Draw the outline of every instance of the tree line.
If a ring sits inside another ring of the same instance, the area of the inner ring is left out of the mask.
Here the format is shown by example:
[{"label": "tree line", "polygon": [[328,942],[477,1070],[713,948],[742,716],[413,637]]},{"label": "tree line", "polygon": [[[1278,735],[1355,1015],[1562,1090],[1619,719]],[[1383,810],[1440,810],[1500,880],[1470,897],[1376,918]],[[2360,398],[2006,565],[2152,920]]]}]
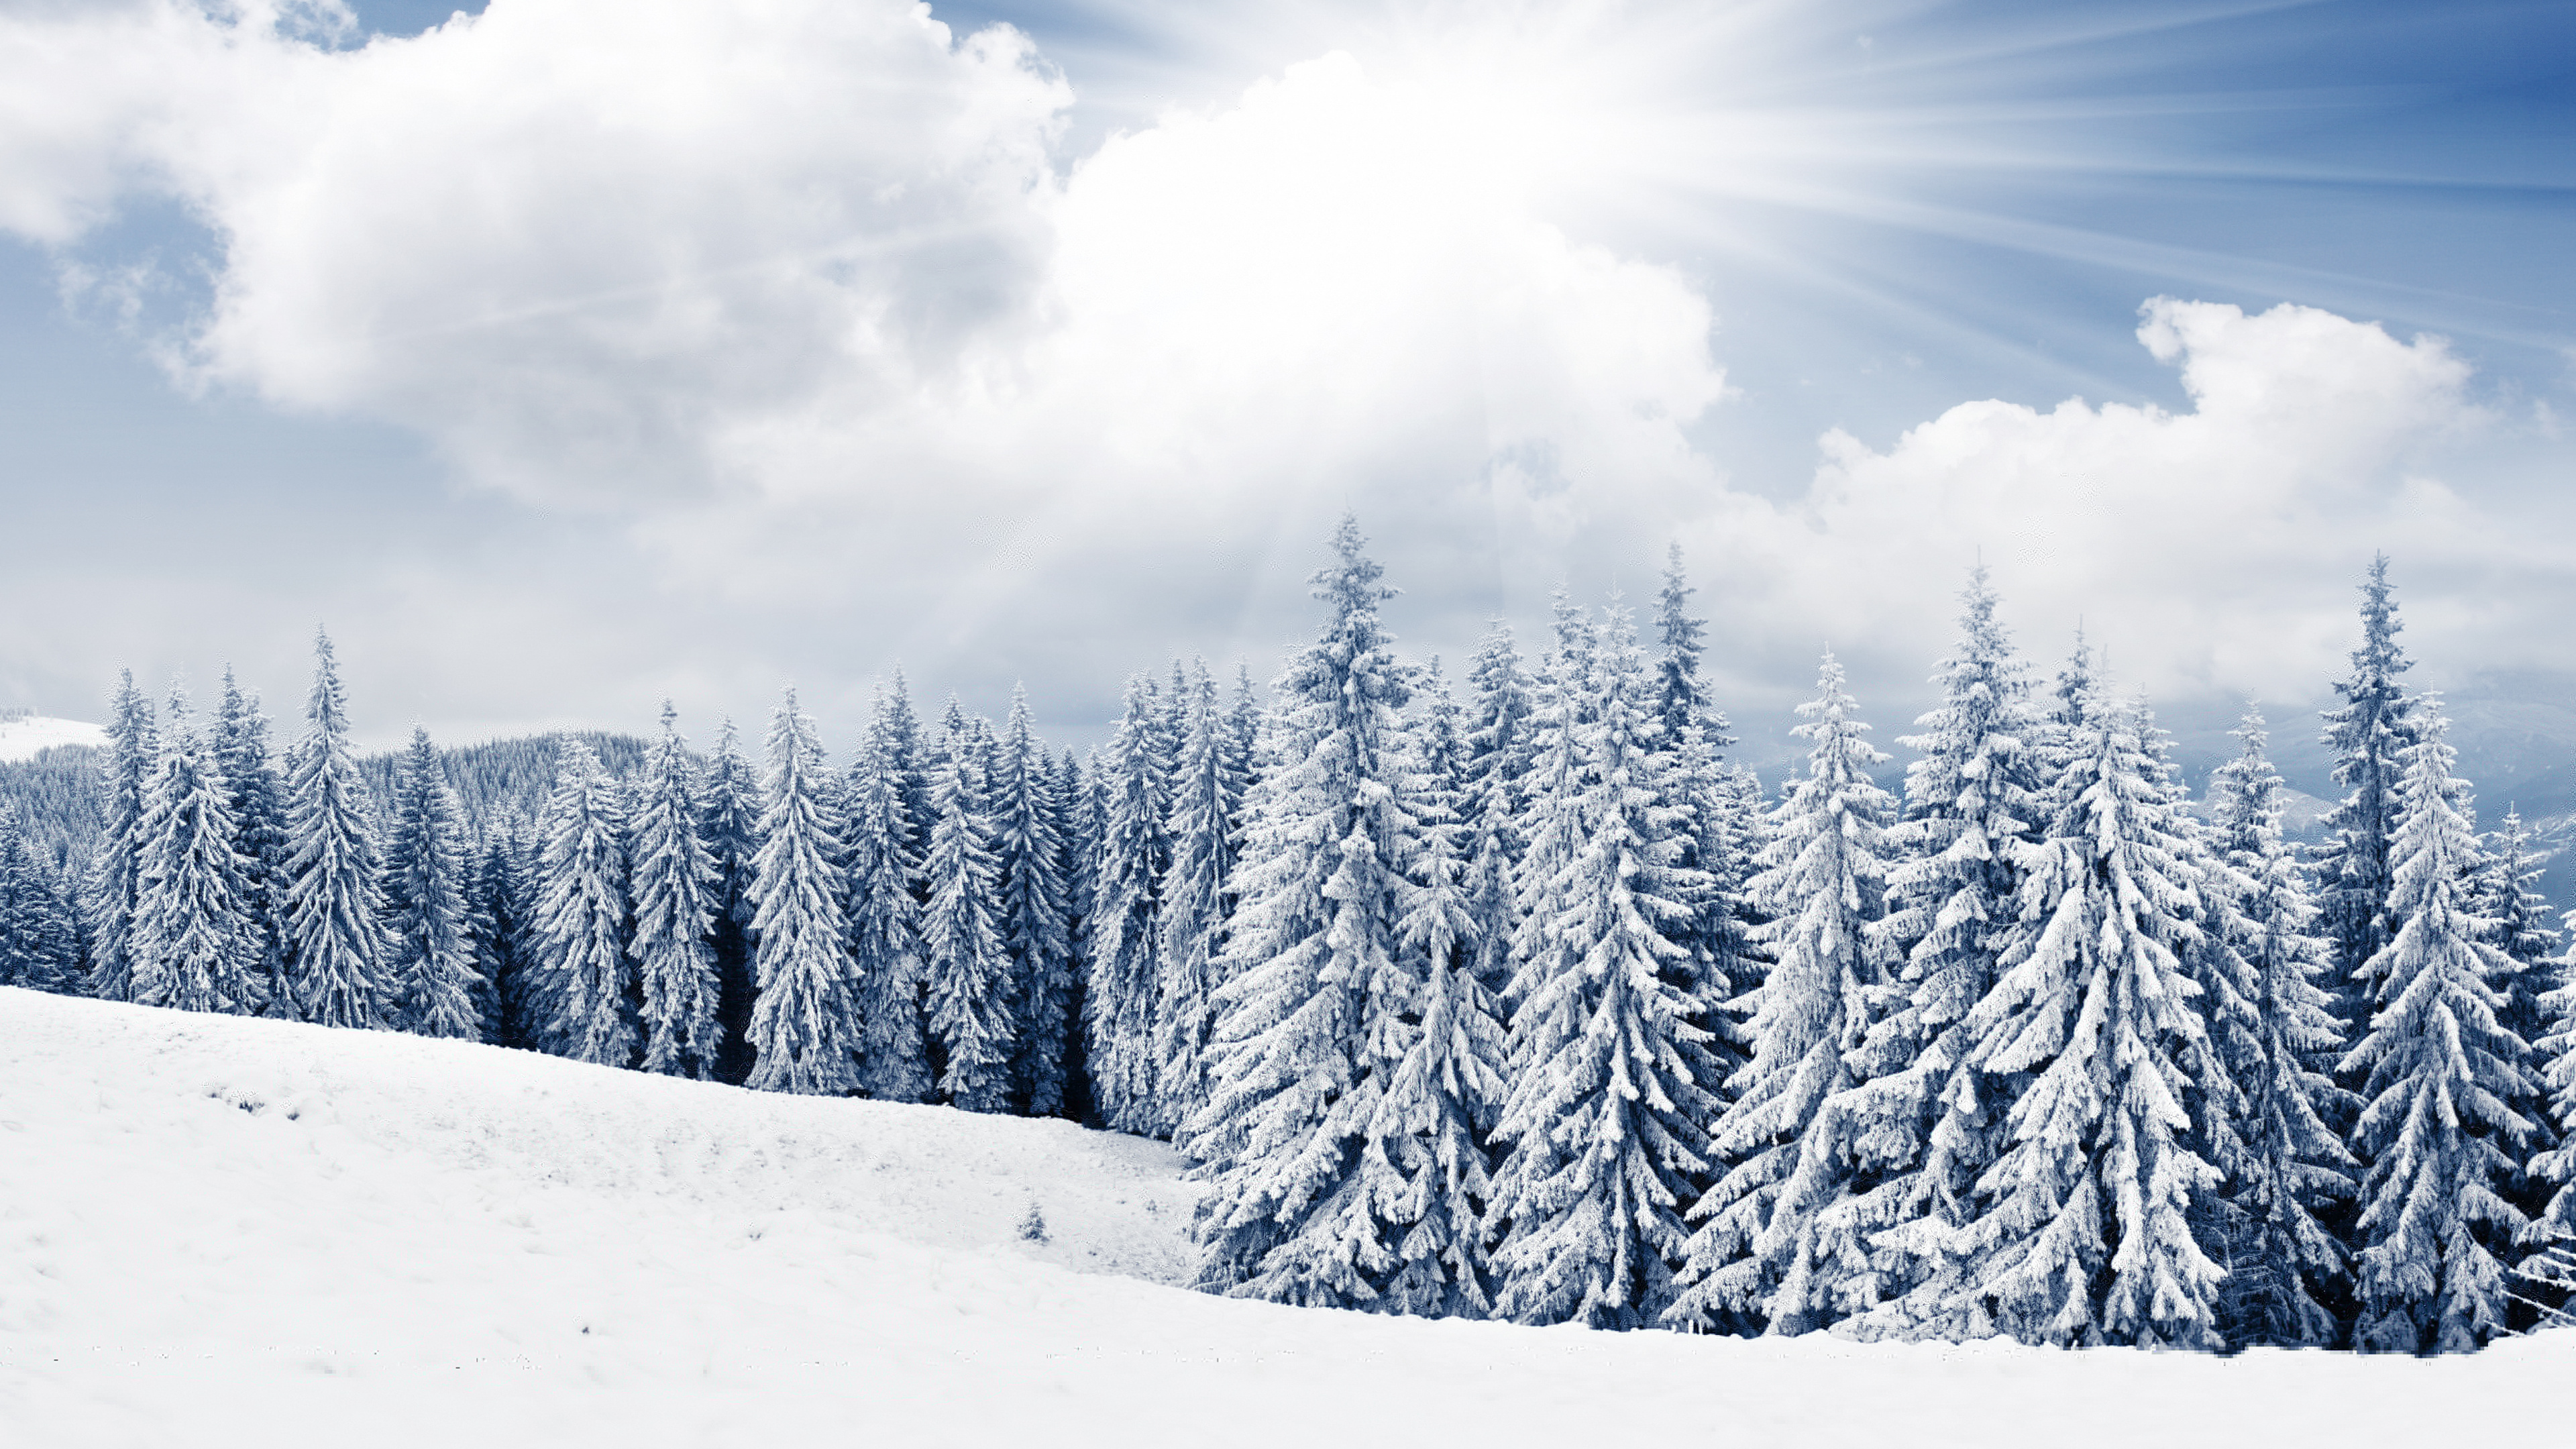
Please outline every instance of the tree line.
[{"label": "tree line", "polygon": [[2291,848],[2259,714],[2195,811],[2149,710],[2101,681],[2083,641],[2051,681],[2012,648],[1985,570],[1974,571],[1897,799],[1872,779],[1885,761],[1830,654],[1796,732],[1812,748],[1774,798],[1730,762],[1677,549],[1654,599],[1651,649],[1622,602],[1592,613],[1561,596],[1535,659],[1496,622],[1454,693],[1438,665],[1402,661],[1378,611],[1393,594],[1348,519],[1314,585],[1326,622],[1261,703],[1241,673],[1229,701],[1203,666],[1132,679],[1111,741],[1084,761],[1037,740],[1024,694],[999,726],[956,707],[924,730],[897,676],[848,766],[833,771],[791,690],[772,718],[757,776],[728,725],[701,756],[672,717],[622,774],[567,736],[537,819],[464,805],[424,731],[371,801],[326,637],[300,740],[273,761],[257,702],[232,682],[204,728],[181,693],[158,716],[128,676],[115,698],[96,850],[49,868],[16,821],[0,825],[0,980],[137,1002],[456,1037],[770,1089],[1057,1116],[1170,1140],[1198,1163],[1200,1287],[1292,1303],[1606,1327],[2231,1348],[2268,1342],[2425,1353],[2478,1347],[2556,1301],[2576,1220],[2576,1002],[2518,818],[2481,835],[2433,694],[2411,691],[2384,558],[2363,586],[2362,642],[2325,723],[2347,796],[2314,853]]}]

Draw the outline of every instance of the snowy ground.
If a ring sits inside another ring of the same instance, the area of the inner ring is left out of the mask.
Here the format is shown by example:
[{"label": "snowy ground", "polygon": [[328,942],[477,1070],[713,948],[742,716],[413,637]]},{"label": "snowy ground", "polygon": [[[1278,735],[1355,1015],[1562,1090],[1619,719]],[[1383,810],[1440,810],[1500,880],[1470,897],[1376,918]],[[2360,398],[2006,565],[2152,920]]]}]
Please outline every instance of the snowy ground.
[{"label": "snowy ground", "polygon": [[32,716],[12,719],[0,719],[0,762],[21,762],[31,760],[44,749],[60,745],[105,746],[109,741],[102,726],[77,721]]},{"label": "snowy ground", "polygon": [[[2441,1362],[2259,1353],[2240,1358],[1694,1339],[1394,1320],[1216,1300],[1178,1289],[1190,1193],[1160,1147],[1070,1127],[860,1102],[793,1099],[616,1072],[489,1048],[51,998],[0,987],[0,1442],[19,1449],[64,1445],[967,1444],[1633,1444],[2119,1446],[2557,1442],[2570,1419],[2576,1333]],[[1019,1232],[1034,1201],[1049,1231],[1043,1244]]]}]

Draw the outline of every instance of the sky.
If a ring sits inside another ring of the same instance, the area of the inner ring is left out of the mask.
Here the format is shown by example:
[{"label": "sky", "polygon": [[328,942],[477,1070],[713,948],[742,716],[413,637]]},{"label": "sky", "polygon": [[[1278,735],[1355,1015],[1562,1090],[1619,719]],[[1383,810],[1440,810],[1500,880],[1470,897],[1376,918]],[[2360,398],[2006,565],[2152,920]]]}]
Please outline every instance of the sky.
[{"label": "sky", "polygon": [[1679,543],[1711,626],[1709,668],[1755,759],[1777,758],[1824,649],[1840,655],[1884,744],[1924,705],[1968,569],[1987,566],[2024,647],[2054,662],[2079,628],[2201,753],[2250,696],[2294,757],[2355,633],[2353,585],[2387,551],[2422,683],[2536,734],[2576,742],[2576,440],[2576,7],[2565,4],[1182,4],[906,5],[883,0],[498,0],[467,12],[404,0],[0,0],[0,487],[17,544],[1,582],[0,705],[96,719],[118,668],[207,691],[226,662],[297,716],[317,623],[334,633],[362,738],[390,745],[418,722],[453,742],[562,726],[647,729],[667,697],[702,738],[720,713],[755,724],[789,683],[837,747],[856,738],[873,687],[900,667],[917,697],[999,714],[1019,682],[1057,739],[1096,740],[1127,674],[1189,653],[1266,678],[1315,625],[1303,583],[1347,508],[1404,594],[1385,613],[1407,652],[1462,662],[1491,616],[1537,637],[1552,594],[1649,606],[1667,545]]}]

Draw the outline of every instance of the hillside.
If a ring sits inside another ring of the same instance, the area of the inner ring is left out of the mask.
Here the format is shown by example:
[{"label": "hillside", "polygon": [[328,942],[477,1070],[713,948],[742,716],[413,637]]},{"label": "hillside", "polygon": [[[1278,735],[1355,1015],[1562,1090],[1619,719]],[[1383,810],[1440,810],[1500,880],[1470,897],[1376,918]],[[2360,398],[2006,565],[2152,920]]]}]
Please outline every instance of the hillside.
[{"label": "hillside", "polygon": [[0,713],[0,762],[20,762],[34,759],[41,751],[59,746],[102,746],[108,741],[105,730],[95,724],[10,711]]},{"label": "hillside", "polygon": [[[2576,1333],[2509,1343],[2472,1358],[2428,1362],[2259,1352],[2227,1361],[2194,1355],[1724,1340],[1388,1319],[1218,1300],[1178,1289],[1190,1192],[1168,1150],[1071,1126],[856,1101],[796,1099],[617,1072],[492,1048],[0,991],[0,1418],[12,1446],[901,1443],[1394,1444],[2198,1445],[2548,1441],[2576,1366]],[[1022,1235],[1033,1202],[1047,1225],[1043,1242]]]}]

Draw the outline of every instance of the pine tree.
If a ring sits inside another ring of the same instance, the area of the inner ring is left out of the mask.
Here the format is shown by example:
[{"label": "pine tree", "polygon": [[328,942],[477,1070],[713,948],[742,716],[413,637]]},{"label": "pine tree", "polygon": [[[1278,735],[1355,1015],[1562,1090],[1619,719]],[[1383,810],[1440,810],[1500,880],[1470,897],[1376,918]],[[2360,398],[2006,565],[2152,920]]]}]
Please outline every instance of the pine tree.
[{"label": "pine tree", "polygon": [[2351,1197],[2354,1162],[2319,1108],[2350,1116],[2328,1072],[2342,1042],[2322,980],[2328,969],[2325,941],[2310,933],[2317,909],[2280,833],[2282,779],[2266,755],[2267,732],[2261,714],[2250,710],[2235,733],[2244,745],[2239,756],[2213,772],[2209,788],[2210,847],[2218,860],[2202,888],[2211,919],[2210,946],[2236,968],[2209,983],[2242,976],[2231,1009],[2207,1012],[2237,1099],[2215,1164],[2227,1174],[2220,1241],[2228,1274],[2221,1291],[2221,1323],[2228,1344],[2318,1345],[2333,1341],[2338,1322],[2318,1296],[2348,1276],[2345,1252],[2315,1212],[2325,1200]]},{"label": "pine tree", "polygon": [[1157,1081],[1155,997],[1163,976],[1157,950],[1161,907],[1159,891],[1171,859],[1167,822],[1170,793],[1157,701],[1148,680],[1140,674],[1129,681],[1124,712],[1099,773],[1104,797],[1089,933],[1092,955],[1085,1021],[1093,1086],[1103,1122],[1114,1130],[1151,1135],[1163,1129],[1154,1098]]},{"label": "pine tree", "polygon": [[1498,788],[1512,811],[1524,804],[1517,787],[1531,765],[1532,687],[1508,623],[1495,618],[1481,638],[1467,674],[1472,703],[1468,729],[1469,754],[1468,781],[1480,796]]},{"label": "pine tree", "polygon": [[1514,936],[1507,960],[1513,971],[1502,996],[1512,1015],[1512,1076],[1518,1082],[1532,1066],[1523,1050],[1532,1039],[1523,1019],[1530,989],[1569,968],[1551,957],[1563,947],[1558,922],[1572,904],[1563,895],[1585,838],[1579,805],[1584,788],[1582,732],[1588,723],[1597,648],[1597,631],[1561,588],[1553,598],[1555,646],[1534,683],[1528,734],[1529,764],[1519,785],[1521,809],[1513,828],[1519,847],[1512,874]]},{"label": "pine tree", "polygon": [[[1418,995],[1401,962],[1408,822],[1398,805],[1407,678],[1379,621],[1378,606],[1393,594],[1348,515],[1333,536],[1334,561],[1314,576],[1314,594],[1330,611],[1320,638],[1293,660],[1276,684],[1264,775],[1245,804],[1244,850],[1218,996],[1215,1090],[1181,1136],[1208,1187],[1193,1229],[1202,1250],[1200,1286],[1238,1296],[1328,1306],[1371,1305],[1396,1269],[1395,1230],[1379,1216],[1367,1159],[1385,1160],[1377,1111],[1410,1045],[1404,1018]],[[1097,909],[1106,917],[1118,909],[1122,887],[1104,878]],[[1104,830],[1113,837],[1133,827],[1114,803]]]},{"label": "pine tree", "polygon": [[287,878],[289,842],[283,780],[270,756],[267,718],[261,713],[257,696],[241,690],[228,666],[213,737],[216,760],[225,780],[237,833],[236,847],[244,859],[246,905],[260,932],[261,952],[257,971],[266,1014],[292,1017],[296,1011],[286,972],[286,945],[281,929],[284,884]]},{"label": "pine tree", "polygon": [[[927,855],[929,831],[936,815],[930,796],[927,761],[917,717],[909,701],[907,681],[899,668],[894,671],[891,692],[877,701],[876,725],[882,735],[885,762],[901,798],[911,834],[904,845],[908,859],[917,865]],[[916,899],[924,898],[916,880]]]},{"label": "pine tree", "polygon": [[530,846],[524,821],[508,820],[489,831],[475,879],[473,920],[476,972],[488,985],[484,1006],[488,1039],[498,1046],[531,1051],[545,1050],[547,1018],[533,933],[534,900]]},{"label": "pine tree", "polygon": [[547,807],[538,862],[533,932],[547,988],[549,1044],[561,1056],[614,1067],[632,1066],[640,1040],[630,1000],[635,981],[634,966],[625,949],[629,904],[623,792],[584,742],[567,734],[559,740],[557,781]]},{"label": "pine tree", "polygon": [[1387,1227],[1393,1264],[1376,1305],[1390,1311],[1425,1316],[1482,1316],[1491,1309],[1485,1210],[1492,1194],[1489,1146],[1505,1091],[1505,1030],[1495,1002],[1476,975],[1481,925],[1473,913],[1464,851],[1470,833],[1457,812],[1466,792],[1466,744],[1435,658],[1427,687],[1429,705],[1415,732],[1405,803],[1415,827],[1398,937],[1406,953],[1404,974],[1420,983],[1408,1048],[1389,1075],[1368,1131],[1378,1159],[1365,1163],[1374,1213]]},{"label": "pine tree", "polygon": [[95,887],[91,908],[94,965],[89,986],[92,995],[109,1000],[134,1000],[132,943],[137,903],[142,822],[152,781],[159,769],[159,741],[153,709],[126,669],[110,706],[108,777],[104,819],[92,874]]},{"label": "pine tree", "polygon": [[1237,782],[1236,823],[1240,821],[1241,797],[1248,790],[1252,778],[1263,714],[1262,706],[1247,665],[1239,661],[1234,697],[1226,716],[1225,748],[1230,772]]},{"label": "pine tree", "polygon": [[1690,1213],[1703,1223],[1691,1240],[1681,1293],[1663,1318],[1673,1326],[1705,1329],[1758,1314],[1774,1333],[1795,1334],[1826,1326],[1847,1312],[1843,1281],[1868,1276],[1867,1245],[1826,1225],[1822,1215],[1848,1194],[1854,1120],[1831,1105],[1855,1084],[1851,1069],[1888,980],[1871,928],[1882,917],[1886,887],[1885,832],[1895,804],[1867,773],[1888,756],[1867,744],[1839,663],[1827,654],[1814,702],[1800,707],[1796,735],[1814,742],[1806,775],[1790,785],[1771,822],[1750,889],[1773,919],[1761,934],[1777,962],[1764,984],[1749,994],[1753,1055],[1711,1137],[1711,1157],[1731,1167]]},{"label": "pine tree", "polygon": [[2223,1275],[2192,1232],[2196,1196],[2217,1187],[2220,1173],[2191,1150],[2186,1062],[2210,1056],[2195,985],[2179,954],[2193,947],[2201,905],[2161,741],[2136,710],[2078,697],[2068,712],[2067,768],[2048,795],[2052,820],[2043,840],[2013,850],[2023,870],[2017,921],[2001,943],[1994,986],[1965,1018],[1973,1064],[1989,1076],[2023,1084],[2004,1109],[2005,1148],[1978,1181],[1974,1215],[1957,1231],[1963,1271],[1941,1284],[1962,1304],[1945,1317],[2045,1344],[2135,1343],[2215,1346],[2217,1286]]},{"label": "pine tree", "polygon": [[291,756],[289,776],[289,854],[284,934],[289,946],[289,982],[300,1017],[324,1025],[381,1029],[387,1026],[392,994],[373,808],[349,739],[345,699],[328,634],[316,634],[316,677],[308,704],[309,729]]},{"label": "pine tree", "polygon": [[747,1034],[755,996],[750,929],[755,910],[750,897],[760,804],[758,782],[740,752],[733,722],[723,720],[716,749],[705,767],[700,835],[714,878],[709,888],[710,925],[707,938],[718,983],[717,1008],[718,1039],[712,1072],[716,1080],[738,1085],[747,1079],[754,1065]]},{"label": "pine tree", "polygon": [[394,833],[389,843],[386,886],[392,935],[390,958],[396,989],[396,1025],[422,1035],[481,1040],[481,1020],[473,996],[480,983],[474,968],[468,914],[462,812],[424,728],[416,727],[397,783]]},{"label": "pine tree", "polygon": [[632,952],[641,994],[641,1022],[646,1038],[641,1068],[649,1072],[714,1079],[722,1037],[718,1014],[720,983],[711,946],[721,877],[700,830],[704,809],[698,767],[676,727],[676,709],[666,700],[661,717],[663,732],[644,769],[633,827],[631,875],[634,916]]},{"label": "pine tree", "polygon": [[849,942],[863,1032],[863,1089],[875,1099],[915,1103],[928,1099],[932,1085],[922,1001],[926,952],[922,937],[922,909],[914,888],[922,873],[909,845],[915,835],[894,761],[899,718],[881,697],[866,744],[846,780]]},{"label": "pine tree", "polygon": [[1511,1144],[1496,1183],[1497,1211],[1510,1225],[1494,1251],[1498,1314],[1524,1322],[1627,1328],[1651,1324],[1672,1303],[1674,1270],[1683,1261],[1689,1235],[1682,1221],[1719,1103],[1714,1084],[1694,1081],[1685,1048],[1706,1035],[1688,1021],[1695,1005],[1671,984],[1671,967],[1687,950],[1672,938],[1690,927],[1688,904],[1706,881],[1680,865],[1679,813],[1669,804],[1648,677],[1626,612],[1614,606],[1580,693],[1559,688],[1557,709],[1579,723],[1556,747],[1572,769],[1539,771],[1549,787],[1530,807],[1542,818],[1570,818],[1575,851],[1560,867],[1541,843],[1553,831],[1536,829],[1523,867],[1555,866],[1560,879],[1547,891],[1524,891],[1523,900],[1549,903],[1531,912],[1526,933],[1533,944],[1513,992],[1512,1059],[1517,1073],[1496,1136]]},{"label": "pine tree", "polygon": [[1682,852],[1677,862],[1693,885],[1683,902],[1689,913],[1673,937],[1687,952],[1666,969],[1669,980],[1693,1004],[1688,1021],[1705,1036],[1681,1047],[1693,1079],[1719,1091],[1746,1065],[1748,1043],[1725,1003],[1757,986],[1761,975],[1741,899],[1727,887],[1740,883],[1740,865],[1729,853],[1739,842],[1731,813],[1737,804],[1720,752],[1735,742],[1726,716],[1715,708],[1699,673],[1705,621],[1687,613],[1690,594],[1678,544],[1671,547],[1655,614],[1661,646],[1654,677],[1654,709],[1659,721],[1657,743]]},{"label": "pine tree", "polygon": [[1458,810],[1470,830],[1464,841],[1466,907],[1475,925],[1469,935],[1475,954],[1471,967],[1482,987],[1497,998],[1510,984],[1512,943],[1521,923],[1512,878],[1524,845],[1519,834],[1523,778],[1529,766],[1530,686],[1507,624],[1495,619],[1481,639],[1468,676],[1472,694]]},{"label": "pine tree", "polygon": [[2363,645],[2352,653],[2352,676],[2333,685],[2345,703],[2326,713],[2324,742],[2336,751],[2335,781],[2352,792],[2323,822],[2330,838],[2315,862],[2323,930],[2333,949],[2332,987],[2338,1017],[2357,1035],[2371,1013],[2371,993],[2361,980],[2363,966],[2386,946],[2396,927],[2388,903],[2394,880],[2393,841],[2398,822],[2405,754],[2418,737],[2417,704],[2398,680],[2412,665],[2395,639],[2402,629],[2387,579],[2388,557],[2377,555],[2362,590]]},{"label": "pine tree", "polygon": [[2540,1001],[2553,989],[2551,960],[2559,951],[2559,934],[2550,921],[2546,898],[2536,887],[2548,857],[2531,849],[2534,832],[2514,808],[2482,842],[2479,863],[2474,872],[2472,906],[2477,915],[2497,923],[2491,941],[2516,967],[2509,976],[2494,983],[2504,999],[2498,1015],[2504,1026],[2526,1042],[2536,1042],[2547,1031],[2547,1014]]},{"label": "pine tree", "polygon": [[750,1033],[757,1061],[747,1084],[756,1089],[839,1096],[859,1090],[862,1031],[859,986],[851,950],[846,847],[812,721],[800,711],[791,688],[776,712],[768,738],[769,776],[753,885],[757,993]]},{"label": "pine tree", "polygon": [[1054,1116],[1063,1109],[1065,1054],[1073,971],[1065,844],[1059,827],[1053,777],[1043,750],[1033,737],[1025,688],[1016,688],[997,759],[993,793],[1000,932],[1010,968],[1021,1025],[1014,1068],[1017,1094],[1031,1116]]},{"label": "pine tree", "polygon": [[70,993],[78,988],[78,961],[69,909],[51,874],[35,856],[15,810],[0,809],[0,984],[53,993]]},{"label": "pine tree", "polygon": [[1056,761],[1051,802],[1065,847],[1070,984],[1066,1009],[1067,1026],[1062,1075],[1063,1115],[1074,1121],[1095,1121],[1099,1115],[1091,1079],[1087,1033],[1076,1026],[1088,1020],[1088,988],[1095,956],[1091,927],[1099,849],[1101,812],[1096,767],[1087,771],[1069,749]]},{"label": "pine tree", "polygon": [[1201,663],[1187,686],[1190,697],[1167,831],[1171,863],[1159,887],[1161,936],[1156,953],[1161,974],[1155,1017],[1157,1080],[1154,1096],[1156,1127],[1167,1135],[1205,1106],[1210,1088],[1208,1049],[1215,1027],[1216,962],[1221,959],[1234,853],[1230,834],[1244,784],[1233,768],[1228,722],[1218,709],[1216,686]]},{"label": "pine tree", "polygon": [[211,745],[195,731],[184,689],[172,689],[161,756],[138,828],[137,904],[130,944],[134,1001],[198,1012],[255,1013],[264,1002],[258,922],[250,915],[243,861],[233,845],[239,834]]},{"label": "pine tree", "polygon": [[2404,751],[2386,916],[2394,935],[2363,964],[2357,978],[2372,1009],[2369,1027],[2340,1065],[2363,1081],[2364,1106],[2353,1137],[2368,1163],[2357,1226],[2359,1311],[2354,1346],[2375,1351],[2442,1352],[2475,1349],[2505,1329],[2513,1239],[2529,1221],[2507,1198],[2521,1147],[2537,1128],[2510,1105],[2539,1090],[2528,1069],[2529,1047],[2501,1022],[2498,983],[2515,973],[2512,960],[2490,943],[2495,923],[2474,914],[2471,894],[2476,845],[2436,697],[2409,700],[2412,741]]},{"label": "pine tree", "polygon": [[1012,1051],[1018,1035],[1010,966],[997,925],[999,910],[999,867],[993,847],[983,770],[970,733],[961,727],[950,731],[948,756],[933,772],[933,802],[938,813],[924,870],[930,897],[923,917],[926,999],[930,1029],[944,1048],[939,1090],[952,1104],[971,1112],[1000,1113],[1010,1105]]},{"label": "pine tree", "polygon": [[1872,933],[1901,966],[1852,1065],[1861,1082],[1834,1111],[1848,1121],[1856,1167],[1854,1196],[1824,1211],[1825,1227],[1838,1241],[1875,1243],[1868,1269],[1851,1268],[1838,1290],[1845,1313],[1871,1312],[1856,1328],[1869,1336],[1961,1337],[1968,1326],[1949,1316],[1959,1302],[1947,1286],[1958,1270],[1956,1232],[1969,1216],[1975,1183],[2001,1148],[2001,1118],[1993,1105],[2015,1088],[1982,1078],[1965,1019],[1994,986],[1996,953],[2015,918],[2022,874],[2015,852],[2039,833],[2042,722],[2032,701],[2031,676],[1995,615],[1999,599],[1980,566],[1961,595],[1960,641],[1932,675],[1942,702],[1915,720],[1919,732],[1899,740],[1920,756],[1907,769],[1904,817],[1888,830],[1888,913]]},{"label": "pine tree", "polygon": [[2560,1132],[2558,1147],[2534,1155],[2527,1167],[2532,1181],[2555,1189],[2528,1236],[2540,1245],[2523,1266],[2524,1272],[2561,1296],[2576,1292],[2576,961],[2576,946],[2551,964],[2558,978],[2540,1000],[2545,1026],[2534,1055],[2545,1064],[2544,1083],[2553,1093],[2551,1104]]}]

